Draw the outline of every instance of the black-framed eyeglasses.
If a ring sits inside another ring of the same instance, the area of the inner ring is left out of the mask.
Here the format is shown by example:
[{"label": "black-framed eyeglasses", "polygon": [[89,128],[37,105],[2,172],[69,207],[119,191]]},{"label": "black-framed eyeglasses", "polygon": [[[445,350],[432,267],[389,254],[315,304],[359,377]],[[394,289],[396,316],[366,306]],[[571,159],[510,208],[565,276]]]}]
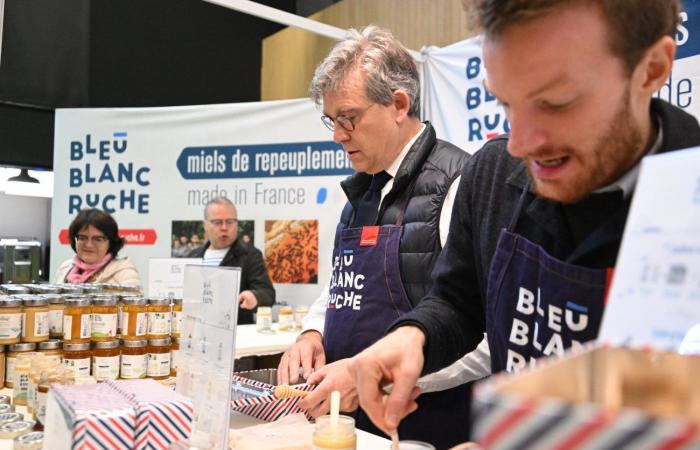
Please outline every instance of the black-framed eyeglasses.
[{"label": "black-framed eyeglasses", "polygon": [[239,221],[236,219],[211,219],[213,220],[208,220],[213,226],[218,227],[222,226],[224,223],[228,226],[231,226],[237,223]]},{"label": "black-framed eyeglasses", "polygon": [[95,235],[97,236],[90,236],[79,234],[75,237],[76,242],[83,244],[88,242],[89,241],[90,241],[94,244],[102,244],[106,242],[108,242],[109,239],[105,236]]},{"label": "black-framed eyeglasses", "polygon": [[324,125],[331,131],[335,131],[336,123],[341,126],[344,130],[350,132],[354,131],[356,126],[355,124],[361,116],[363,114],[369,109],[377,103],[373,103],[365,108],[351,115],[347,115],[341,114],[334,118],[328,115],[322,115],[321,119]]}]

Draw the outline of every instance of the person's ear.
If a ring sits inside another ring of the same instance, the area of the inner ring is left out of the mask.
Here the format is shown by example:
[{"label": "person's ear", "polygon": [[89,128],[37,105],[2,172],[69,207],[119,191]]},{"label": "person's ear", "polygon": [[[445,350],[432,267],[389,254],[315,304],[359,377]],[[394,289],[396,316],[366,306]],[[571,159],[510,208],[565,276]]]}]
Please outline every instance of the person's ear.
[{"label": "person's ear", "polygon": [[634,71],[632,82],[642,90],[646,96],[652,95],[661,88],[668,78],[670,74],[675,56],[676,45],[674,39],[669,36],[664,36],[647,49]]},{"label": "person's ear", "polygon": [[405,120],[408,115],[410,108],[410,98],[407,92],[401,89],[399,89],[394,92],[394,103],[393,105],[396,111],[396,122],[400,123]]}]

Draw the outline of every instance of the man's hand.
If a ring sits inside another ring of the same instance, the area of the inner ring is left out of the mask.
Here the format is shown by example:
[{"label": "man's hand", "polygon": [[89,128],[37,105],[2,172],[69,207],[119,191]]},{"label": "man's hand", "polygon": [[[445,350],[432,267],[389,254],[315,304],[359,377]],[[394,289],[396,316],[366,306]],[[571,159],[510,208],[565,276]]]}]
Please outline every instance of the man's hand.
[{"label": "man's hand", "polygon": [[281,358],[277,373],[277,380],[278,384],[295,384],[299,382],[299,368],[302,367],[303,371],[303,378],[308,379],[313,370],[317,370],[325,365],[325,352],[323,346],[323,340],[321,334],[317,331],[311,330],[305,332],[298,336],[296,342],[289,348],[285,352]]},{"label": "man's hand", "polygon": [[[423,349],[425,338],[423,331],[414,326],[402,326],[351,359],[350,372],[354,379],[361,406],[376,426],[388,434],[397,429],[400,420],[418,408],[415,400],[420,391],[415,385],[424,364]],[[382,384],[393,383],[393,388],[388,398],[382,389]]]},{"label": "man's hand", "polygon": [[313,373],[307,380],[307,384],[317,384],[318,386],[305,397],[299,404],[301,408],[306,409],[308,413],[314,417],[317,417],[328,413],[330,409],[330,393],[337,389],[341,395],[340,410],[345,412],[354,411],[358,406],[358,402],[357,393],[354,385],[354,381],[349,371],[350,359],[343,359],[327,365]]},{"label": "man's hand", "polygon": [[239,298],[239,305],[244,309],[251,310],[256,307],[258,303],[256,298],[254,294],[249,290],[245,290],[240,293]]}]

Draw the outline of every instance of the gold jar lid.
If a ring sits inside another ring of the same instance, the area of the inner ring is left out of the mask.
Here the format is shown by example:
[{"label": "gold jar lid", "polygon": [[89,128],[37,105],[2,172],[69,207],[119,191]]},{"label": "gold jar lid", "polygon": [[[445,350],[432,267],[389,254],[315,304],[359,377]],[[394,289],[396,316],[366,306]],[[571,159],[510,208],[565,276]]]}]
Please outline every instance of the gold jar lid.
[{"label": "gold jar lid", "polygon": [[170,337],[164,337],[166,338],[150,339],[148,341],[148,345],[151,346],[168,346],[172,343]]},{"label": "gold jar lid", "polygon": [[50,340],[39,342],[38,346],[38,350],[48,350],[61,349],[62,347],[63,341],[59,339],[50,339]]},{"label": "gold jar lid", "polygon": [[90,350],[90,344],[89,342],[83,343],[71,343],[65,342],[64,341],[63,346],[64,351],[74,352],[75,351],[79,351]]},{"label": "gold jar lid", "polygon": [[33,351],[37,348],[35,343],[15,343],[9,345],[8,350],[10,352],[22,352]]},{"label": "gold jar lid", "polygon": [[111,296],[95,296],[92,300],[92,305],[95,306],[116,306],[118,301],[117,297]]},{"label": "gold jar lid", "polygon": [[91,299],[86,297],[72,297],[67,299],[66,298],[65,303],[66,307],[81,307],[90,306],[91,304]]},{"label": "gold jar lid", "polygon": [[148,299],[144,297],[138,296],[122,296],[121,298],[121,302],[125,305],[147,305],[148,303]]},{"label": "gold jar lid", "polygon": [[170,305],[170,298],[156,297],[149,297],[148,300],[149,305]]},{"label": "gold jar lid", "polygon": [[37,295],[38,296],[24,297],[23,300],[23,305],[26,307],[37,307],[48,306],[49,302],[48,299],[42,297]]},{"label": "gold jar lid", "polygon": [[100,341],[98,341],[94,342],[94,348],[97,349],[109,349],[118,348],[119,346],[119,341],[115,339],[114,340]]},{"label": "gold jar lid", "polygon": [[142,339],[138,339],[136,340],[122,340],[122,345],[125,347],[129,348],[144,347],[148,345],[148,340]]}]

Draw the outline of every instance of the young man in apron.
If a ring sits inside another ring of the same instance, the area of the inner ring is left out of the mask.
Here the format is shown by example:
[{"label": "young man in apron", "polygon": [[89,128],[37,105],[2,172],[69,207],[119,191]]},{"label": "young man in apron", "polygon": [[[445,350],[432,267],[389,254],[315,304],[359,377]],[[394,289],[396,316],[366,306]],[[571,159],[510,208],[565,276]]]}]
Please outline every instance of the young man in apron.
[{"label": "young man in apron", "polygon": [[[542,356],[559,355],[566,349],[597,337],[609,281],[616,259],[642,157],[700,145],[700,129],[695,119],[679,109],[653,97],[668,78],[675,55],[675,33],[680,10],[677,0],[567,0],[477,0],[476,9],[485,32],[483,57],[489,89],[506,108],[511,134],[491,140],[464,165],[447,243],[435,267],[433,290],[419,305],[392,325],[393,332],[353,359],[350,369],[356,381],[361,406],[381,429],[393,430],[404,413],[416,407],[410,396],[417,376],[447,365],[475,347],[486,330],[491,352],[492,372],[522,370]],[[382,402],[380,384],[393,381],[394,389],[386,404]]]},{"label": "young man in apron", "polygon": [[[360,32],[353,30],[346,39],[337,44],[317,69],[311,85],[311,98],[323,108],[322,120],[333,133],[334,140],[342,144],[356,173],[341,183],[348,200],[336,231],[331,284],[312,308],[303,333],[295,345],[282,356],[278,382],[297,382],[300,365],[308,375],[312,366],[319,370],[308,381],[321,384],[300,404],[315,416],[329,411],[327,397],[331,390],[340,389],[343,395],[342,410],[351,411],[358,407],[346,361],[382,337],[390,324],[402,314],[411,310],[431,287],[430,271],[442,247],[440,236],[446,234],[452,202],[446,199],[456,191],[456,180],[468,155],[453,145],[437,139],[432,125],[419,121],[419,79],[417,69],[411,57],[391,34],[374,26]],[[422,395],[418,400],[423,411],[410,416],[400,431],[402,438],[435,442],[441,449],[468,439],[469,388],[461,386],[446,391]],[[355,415],[358,428],[379,433],[361,410]],[[315,311],[320,311],[321,322],[311,327]],[[332,363],[322,368],[324,362]]]}]

